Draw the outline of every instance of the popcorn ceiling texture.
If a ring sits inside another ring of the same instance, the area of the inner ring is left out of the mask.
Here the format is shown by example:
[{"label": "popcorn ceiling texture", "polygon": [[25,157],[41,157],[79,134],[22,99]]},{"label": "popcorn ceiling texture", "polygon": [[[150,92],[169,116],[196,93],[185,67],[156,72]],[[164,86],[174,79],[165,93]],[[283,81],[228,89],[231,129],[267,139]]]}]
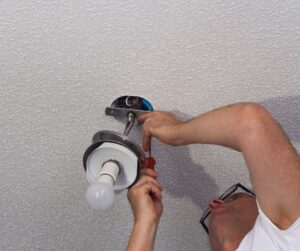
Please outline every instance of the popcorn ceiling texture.
[{"label": "popcorn ceiling texture", "polygon": [[[104,116],[104,109],[117,97],[125,94],[140,95],[150,100],[156,109],[174,111],[179,117],[186,119],[217,107],[236,102],[247,101],[259,102],[266,106],[280,122],[299,151],[300,147],[300,84],[300,1],[270,0],[237,1],[130,1],[80,1],[25,1],[5,0],[0,2],[0,136],[1,140],[0,197],[1,209],[0,226],[0,250],[25,250],[124,250],[132,227],[132,215],[124,192],[118,196],[115,207],[108,212],[97,212],[89,208],[83,198],[87,185],[82,165],[82,156],[96,131],[106,129],[123,131],[124,126],[112,118]],[[219,195],[224,189],[238,181],[249,184],[247,169],[240,154],[221,147],[200,145],[173,148],[154,141],[153,153],[157,160],[162,185],[165,209],[158,233],[155,250],[209,250],[208,239],[198,222],[209,198]],[[140,130],[136,129],[130,136],[135,142],[141,142]]]}]

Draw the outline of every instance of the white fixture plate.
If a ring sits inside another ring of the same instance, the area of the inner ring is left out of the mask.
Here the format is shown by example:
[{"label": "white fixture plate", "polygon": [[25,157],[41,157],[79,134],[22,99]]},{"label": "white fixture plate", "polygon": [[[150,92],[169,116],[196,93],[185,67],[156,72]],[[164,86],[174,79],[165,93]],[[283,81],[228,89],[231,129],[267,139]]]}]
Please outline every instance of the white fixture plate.
[{"label": "white fixture plate", "polygon": [[131,185],[136,180],[138,167],[138,159],[136,155],[130,150],[126,147],[116,143],[105,142],[97,148],[90,153],[86,163],[86,176],[89,183],[96,183],[99,174],[103,164],[109,160],[115,160],[119,162],[120,166],[120,173],[114,186],[114,190],[121,190],[125,189]]}]

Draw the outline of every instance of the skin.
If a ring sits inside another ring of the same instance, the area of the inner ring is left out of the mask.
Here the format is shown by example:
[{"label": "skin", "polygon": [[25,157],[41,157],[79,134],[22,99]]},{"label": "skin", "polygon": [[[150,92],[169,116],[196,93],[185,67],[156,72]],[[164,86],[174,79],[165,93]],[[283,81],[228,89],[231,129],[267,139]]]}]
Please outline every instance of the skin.
[{"label": "skin", "polygon": [[253,227],[256,219],[258,215],[258,211],[255,197],[251,197],[243,193],[238,193],[230,197],[224,201],[220,200],[213,200],[209,201],[209,206],[211,213],[209,224],[210,233],[209,237],[212,250],[235,250],[238,246],[240,242],[244,237]]},{"label": "skin", "polygon": [[147,168],[141,169],[141,175],[137,183],[128,190],[127,196],[133,211],[134,219],[134,227],[126,250],[129,251],[141,251],[139,250],[148,251],[153,250],[158,223],[163,211],[162,197],[161,193],[162,189],[160,185],[157,181],[158,173],[154,170]]},{"label": "skin", "polygon": [[[174,114],[163,112],[154,112],[141,115],[139,119],[143,124],[143,147],[145,151],[149,151],[151,146],[151,138],[154,137],[166,144],[174,146],[193,144],[215,144],[231,148],[242,153],[248,168],[252,185],[257,195],[256,199],[264,212],[273,223],[280,229],[286,229],[294,223],[300,216],[300,157],[280,126],[262,106],[254,103],[239,103],[216,109],[184,122],[177,119]],[[212,211],[209,227],[210,232],[209,236],[212,250],[216,251],[229,250],[235,250],[241,241],[253,226],[258,213],[255,199],[243,196],[238,196],[234,200],[230,199],[223,201],[208,203]],[[133,231],[132,238],[136,239],[143,238],[143,234]],[[153,241],[146,250],[152,250],[155,236],[151,236]],[[142,211],[147,210],[143,207],[138,207],[133,211]],[[145,227],[152,225],[144,219]],[[135,199],[136,203],[139,203],[139,199]],[[133,241],[131,246],[136,246]],[[153,224],[158,224],[158,220]],[[156,219],[161,218],[157,215]]]}]

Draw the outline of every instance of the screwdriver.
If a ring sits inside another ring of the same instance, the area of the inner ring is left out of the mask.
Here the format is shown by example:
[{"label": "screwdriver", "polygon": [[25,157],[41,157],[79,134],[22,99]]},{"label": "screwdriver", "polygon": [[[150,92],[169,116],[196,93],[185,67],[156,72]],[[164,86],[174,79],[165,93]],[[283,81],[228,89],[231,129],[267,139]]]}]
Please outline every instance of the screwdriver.
[{"label": "screwdriver", "polygon": [[151,151],[151,147],[148,153],[149,153],[149,155],[145,160],[145,168],[149,168],[154,170],[155,169],[156,161],[152,156]]}]

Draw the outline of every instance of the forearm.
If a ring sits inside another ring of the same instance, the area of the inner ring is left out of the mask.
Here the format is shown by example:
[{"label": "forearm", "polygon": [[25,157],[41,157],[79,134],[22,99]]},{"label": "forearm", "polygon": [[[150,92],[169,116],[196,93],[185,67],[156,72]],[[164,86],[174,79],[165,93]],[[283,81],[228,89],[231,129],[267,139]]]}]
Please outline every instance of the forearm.
[{"label": "forearm", "polygon": [[154,222],[147,223],[137,222],[134,226],[126,251],[152,251],[154,247],[155,238],[157,229],[158,223]]},{"label": "forearm", "polygon": [[243,131],[241,127],[242,123],[242,115],[244,110],[250,103],[241,103],[227,106],[217,109],[211,111],[201,115],[191,120],[185,122],[179,125],[178,134],[178,140],[177,144],[182,145],[199,143],[204,144],[213,144],[225,146],[236,150],[241,151],[241,139]]}]

